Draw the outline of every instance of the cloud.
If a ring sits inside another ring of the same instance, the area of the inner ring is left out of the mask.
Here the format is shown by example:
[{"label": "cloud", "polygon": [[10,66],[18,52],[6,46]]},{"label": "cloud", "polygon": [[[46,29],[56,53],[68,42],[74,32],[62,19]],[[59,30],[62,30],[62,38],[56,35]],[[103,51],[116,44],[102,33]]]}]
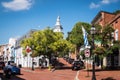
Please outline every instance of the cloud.
[{"label": "cloud", "polygon": [[9,10],[16,11],[25,10],[29,10],[31,7],[33,3],[33,0],[13,0],[9,2],[2,2],[2,6],[7,9]]},{"label": "cloud", "polygon": [[109,4],[110,2],[110,0],[102,0],[101,3],[104,4]]},{"label": "cloud", "polygon": [[99,8],[100,6],[109,4],[118,2],[120,0],[102,0],[96,4],[93,2],[91,2],[90,7],[91,9],[95,8]]},{"label": "cloud", "polygon": [[90,5],[91,10],[93,8],[97,8],[101,6],[98,4],[96,4],[92,2]]}]

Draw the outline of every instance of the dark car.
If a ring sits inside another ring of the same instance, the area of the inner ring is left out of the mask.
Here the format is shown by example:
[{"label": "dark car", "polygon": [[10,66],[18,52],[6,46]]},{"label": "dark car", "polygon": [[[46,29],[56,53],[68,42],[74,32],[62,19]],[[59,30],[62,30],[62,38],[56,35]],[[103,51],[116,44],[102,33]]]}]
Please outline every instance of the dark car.
[{"label": "dark car", "polygon": [[83,61],[74,61],[72,65],[72,70],[78,70],[84,67],[84,65]]},{"label": "dark car", "polygon": [[68,60],[69,65],[70,63],[71,65],[74,61],[74,59],[70,58]]},{"label": "dark car", "polygon": [[0,69],[3,69],[5,66],[5,62],[4,61],[0,61]]},{"label": "dark car", "polygon": [[16,64],[14,62],[14,61],[8,61],[8,65]]}]

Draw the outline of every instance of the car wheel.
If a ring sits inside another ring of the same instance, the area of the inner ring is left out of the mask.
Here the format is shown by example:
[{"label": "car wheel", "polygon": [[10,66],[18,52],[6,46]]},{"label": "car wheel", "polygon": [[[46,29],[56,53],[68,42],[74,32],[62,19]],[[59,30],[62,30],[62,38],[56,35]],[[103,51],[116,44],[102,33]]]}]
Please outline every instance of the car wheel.
[{"label": "car wheel", "polygon": [[11,75],[12,74],[10,69],[8,72],[8,75]]},{"label": "car wheel", "polygon": [[10,78],[12,74],[11,71],[12,70],[8,70],[6,74],[5,73],[6,78]]}]

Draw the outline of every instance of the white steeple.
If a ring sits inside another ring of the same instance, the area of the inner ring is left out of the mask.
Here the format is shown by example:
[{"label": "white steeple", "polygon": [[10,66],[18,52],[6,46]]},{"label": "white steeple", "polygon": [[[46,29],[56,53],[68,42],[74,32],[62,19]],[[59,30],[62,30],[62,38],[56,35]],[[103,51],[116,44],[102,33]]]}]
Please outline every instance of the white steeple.
[{"label": "white steeple", "polygon": [[58,16],[56,22],[55,26],[53,30],[55,32],[62,32],[62,28],[63,29],[61,24],[60,23],[60,16]]},{"label": "white steeple", "polygon": [[60,25],[60,17],[58,15],[56,22],[55,26],[56,25]]}]

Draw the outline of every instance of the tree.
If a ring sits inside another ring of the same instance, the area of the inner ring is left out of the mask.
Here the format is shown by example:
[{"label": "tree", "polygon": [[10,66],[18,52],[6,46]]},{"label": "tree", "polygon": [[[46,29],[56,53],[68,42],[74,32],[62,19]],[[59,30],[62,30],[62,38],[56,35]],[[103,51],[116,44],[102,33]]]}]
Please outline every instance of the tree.
[{"label": "tree", "polygon": [[114,30],[111,26],[107,25],[106,27],[105,25],[102,31],[102,46],[106,48],[107,49],[109,49],[110,48],[112,43],[113,43],[113,40],[114,38],[112,33],[114,33]]},{"label": "tree", "polygon": [[68,35],[67,40],[74,44],[76,47],[76,51],[78,55],[78,53],[80,48],[84,43],[83,37],[82,26],[83,26],[88,33],[89,34],[90,33],[90,29],[91,25],[87,23],[81,22],[79,22],[75,24],[71,32],[68,33]]},{"label": "tree", "polygon": [[[97,32],[95,35],[95,42],[96,40],[101,42],[101,46],[99,47],[100,46],[96,46],[95,51],[96,55],[97,53],[101,55],[102,55],[106,56],[107,54],[112,53],[111,44],[112,46],[114,38],[112,32],[113,34],[114,30],[111,26],[107,25],[103,27],[103,30],[100,25],[95,25]],[[103,53],[104,54],[102,54],[102,53]]]},{"label": "tree", "polygon": [[116,15],[120,13],[120,10],[115,10],[117,11],[114,12],[112,13]]},{"label": "tree", "polygon": [[32,46],[32,38],[30,36],[29,38],[25,38],[25,39],[21,41],[21,45],[23,50],[21,51],[23,51],[23,55],[26,56],[27,55],[26,50],[27,46],[32,47],[31,44]]},{"label": "tree", "polygon": [[74,49],[74,45],[68,41],[64,39],[61,39],[51,44],[50,47],[54,52],[55,53],[59,55],[60,56],[64,56],[64,55],[69,53],[69,51],[72,51],[73,53]]},{"label": "tree", "polygon": [[[70,43],[64,39],[63,38],[63,33],[57,32],[53,32],[53,30],[48,27],[46,29],[37,31],[32,34],[31,35],[29,38],[24,39],[21,43],[21,45],[24,49],[24,51],[27,46],[28,46],[32,49],[32,53],[31,56],[36,57],[34,56],[46,55],[50,58],[49,59],[51,58],[51,54],[53,53],[57,54],[55,53],[58,52],[67,53],[68,50],[72,48],[71,45],[71,43]],[[26,54],[25,52],[24,54]]]}]

